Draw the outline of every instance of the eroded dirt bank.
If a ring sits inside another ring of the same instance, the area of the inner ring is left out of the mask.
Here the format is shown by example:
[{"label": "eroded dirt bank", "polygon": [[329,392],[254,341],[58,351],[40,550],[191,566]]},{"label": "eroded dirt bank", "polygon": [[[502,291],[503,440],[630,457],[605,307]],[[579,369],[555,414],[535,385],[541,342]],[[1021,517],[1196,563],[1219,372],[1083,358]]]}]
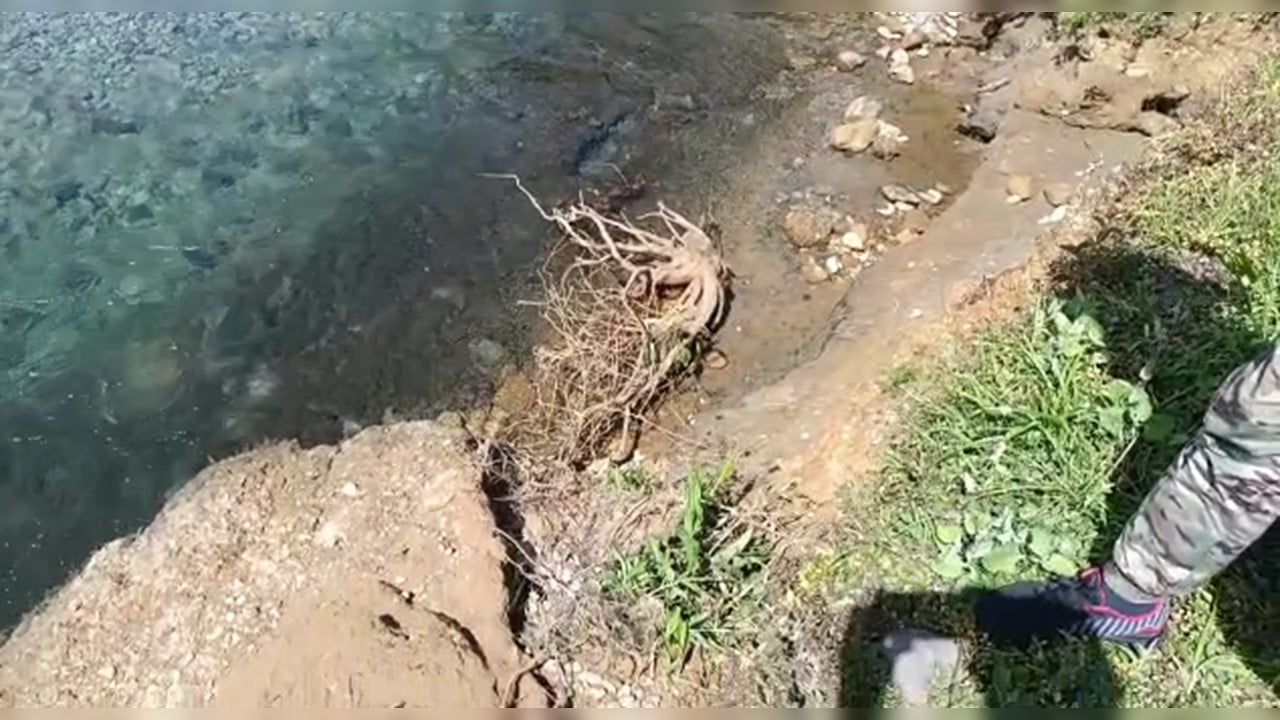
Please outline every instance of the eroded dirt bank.
[{"label": "eroded dirt bank", "polygon": [[25,620],[0,651],[0,701],[9,706],[64,705],[145,707],[226,705],[297,706],[494,705],[520,662],[507,625],[503,565],[505,554],[464,433],[429,421],[369,429],[341,445],[304,450],[289,444],[267,447],[220,463],[203,472],[139,535],[108,544],[39,612]]},{"label": "eroded dirt bank", "polygon": [[[729,259],[741,271],[732,313],[717,343],[729,364],[705,373],[700,392],[683,397],[641,448],[655,476],[675,472],[695,458],[734,456],[779,512],[793,512],[797,497],[829,508],[838,489],[871,466],[885,418],[878,383],[900,358],[927,345],[950,310],[993,277],[1028,260],[1045,234],[1076,221],[1086,195],[1145,148],[1145,136],[1177,127],[1178,104],[1208,90],[1255,54],[1247,30],[1230,26],[1170,43],[1087,38],[1066,61],[1050,20],[1026,15],[997,35],[913,55],[913,83],[890,77],[875,51],[907,40],[821,20],[795,26],[789,78],[803,83],[802,101],[735,157],[736,166],[707,207],[718,220]],[[0,704],[159,706],[239,705],[420,706],[527,704],[636,704],[747,701],[741,688],[698,687],[608,647],[581,647],[545,667],[550,691],[530,677],[513,685],[551,625],[573,625],[598,606],[577,601],[599,592],[601,565],[642,540],[670,508],[625,506],[606,494],[540,504],[528,521],[529,548],[506,544],[510,507],[493,508],[471,436],[447,422],[416,422],[370,428],[339,444],[304,450],[286,443],[247,453],[204,470],[142,534],[110,543],[0,647]],[[884,157],[833,151],[828,133],[860,95],[883,102],[882,116],[902,128],[906,144]],[[509,576],[515,563],[542,579],[521,638],[512,637]],[[802,678],[803,648],[791,648],[795,661],[777,694],[817,698],[809,684],[830,680],[819,669]],[[914,192],[941,184],[948,190],[937,206],[909,202],[880,214],[893,184]],[[794,210],[838,217],[811,242],[784,230]],[[702,178],[672,173],[662,193],[695,186]],[[868,226],[862,248],[845,239],[849,220]],[[822,525],[818,514],[786,528],[799,536]],[[846,61],[849,50],[865,56],[861,65]]]}]

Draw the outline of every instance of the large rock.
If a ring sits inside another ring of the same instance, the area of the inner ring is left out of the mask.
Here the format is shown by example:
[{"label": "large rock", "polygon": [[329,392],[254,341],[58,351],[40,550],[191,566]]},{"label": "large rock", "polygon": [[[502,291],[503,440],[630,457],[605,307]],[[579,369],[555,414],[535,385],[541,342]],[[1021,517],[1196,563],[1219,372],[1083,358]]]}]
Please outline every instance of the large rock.
[{"label": "large rock", "polygon": [[0,651],[0,706],[145,706],[277,705],[300,706],[495,706],[500,700],[494,694],[519,663],[506,623],[505,556],[462,433],[428,421],[368,429],[339,446],[302,449],[291,443],[267,447],[211,465],[174,498],[146,531],[107,545],[38,612],[24,620]]}]

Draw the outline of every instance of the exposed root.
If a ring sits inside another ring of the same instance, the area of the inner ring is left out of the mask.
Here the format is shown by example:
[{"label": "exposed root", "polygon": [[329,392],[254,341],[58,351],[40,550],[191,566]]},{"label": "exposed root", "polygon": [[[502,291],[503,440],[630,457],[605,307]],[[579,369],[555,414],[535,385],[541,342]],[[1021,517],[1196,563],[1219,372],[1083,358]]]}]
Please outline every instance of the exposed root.
[{"label": "exposed root", "polygon": [[[519,699],[519,692],[521,680],[526,676],[535,672],[548,662],[549,658],[541,656],[519,668],[508,680],[502,693],[501,708],[515,708]],[[557,708],[560,703],[556,702],[551,705]]]},{"label": "exposed root", "polygon": [[517,442],[539,459],[580,465],[596,457],[614,435],[621,433],[627,455],[638,425],[664,391],[695,368],[700,351],[726,311],[726,285],[731,273],[709,236],[699,227],[663,204],[634,222],[601,211],[582,200],[547,210],[512,176],[500,176],[512,180],[545,219],[558,227],[571,254],[557,270],[544,269],[545,300],[539,303],[552,338],[535,351],[534,382],[537,405],[518,430]]}]

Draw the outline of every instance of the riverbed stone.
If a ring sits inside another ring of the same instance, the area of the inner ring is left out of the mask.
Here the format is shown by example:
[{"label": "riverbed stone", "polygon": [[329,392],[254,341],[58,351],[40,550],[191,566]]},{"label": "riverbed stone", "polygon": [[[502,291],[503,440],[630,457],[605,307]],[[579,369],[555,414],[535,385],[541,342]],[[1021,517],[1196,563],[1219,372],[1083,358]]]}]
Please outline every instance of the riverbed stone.
[{"label": "riverbed stone", "polygon": [[828,207],[803,205],[791,208],[783,218],[783,230],[788,241],[797,248],[813,247],[825,243],[841,219],[840,214]]},{"label": "riverbed stone", "polygon": [[829,143],[832,148],[849,153],[861,153],[868,149],[876,139],[878,130],[877,120],[867,118],[840,125],[832,130],[829,137]]},{"label": "riverbed stone", "polygon": [[878,120],[883,110],[883,103],[879,100],[867,95],[862,95],[852,101],[845,109],[843,117],[848,122],[855,122],[868,119]]},{"label": "riverbed stone", "polygon": [[847,72],[851,72],[860,68],[868,62],[868,58],[864,55],[854,50],[845,50],[838,53],[836,57],[836,66],[841,70]]}]

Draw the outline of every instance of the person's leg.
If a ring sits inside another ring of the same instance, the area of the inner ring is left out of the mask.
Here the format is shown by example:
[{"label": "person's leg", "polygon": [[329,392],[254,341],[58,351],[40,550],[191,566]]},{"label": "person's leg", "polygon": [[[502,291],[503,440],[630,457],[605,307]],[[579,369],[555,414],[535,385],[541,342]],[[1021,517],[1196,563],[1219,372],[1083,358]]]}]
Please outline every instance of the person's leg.
[{"label": "person's leg", "polygon": [[1203,428],[1179,456],[1127,524],[1104,571],[1109,585],[1135,600],[1182,596],[1202,586],[1263,535],[1280,513],[1280,346],[1236,370],[1217,392],[1205,416]]},{"label": "person's leg", "polygon": [[1161,637],[1168,614],[1168,600],[1195,590],[1224,568],[1268,529],[1280,512],[1280,346],[1276,346],[1233,372],[1215,394],[1200,430],[1145,499],[1123,531],[1108,562],[1100,569],[1089,569],[1076,578],[1012,586],[983,597],[978,604],[978,622],[995,640],[1020,643],[1065,632],[1088,635],[1122,643],[1147,644]]}]

